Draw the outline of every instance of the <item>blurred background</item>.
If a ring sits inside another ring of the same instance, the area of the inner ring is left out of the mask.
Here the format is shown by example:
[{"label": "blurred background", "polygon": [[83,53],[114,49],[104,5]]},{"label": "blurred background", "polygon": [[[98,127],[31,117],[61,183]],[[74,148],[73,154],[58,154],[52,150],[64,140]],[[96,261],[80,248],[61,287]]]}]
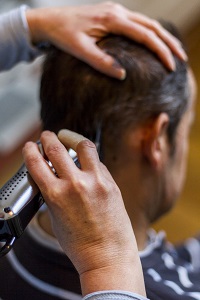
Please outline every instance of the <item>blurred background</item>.
[{"label": "blurred background", "polygon": [[[0,187],[15,173],[22,163],[21,149],[26,140],[38,140],[40,130],[39,105],[38,97],[40,73],[40,68],[42,59],[41,57],[30,65],[23,63],[17,66],[11,71],[4,72],[0,74]],[[160,221],[154,225],[156,230],[164,229],[167,233],[169,240],[173,242],[177,242],[190,236],[194,235],[200,231],[200,202],[199,198],[200,176],[200,140],[199,136],[200,126],[200,108],[199,99],[197,99],[196,112],[196,120],[192,129],[188,166],[187,178],[184,190],[174,210]],[[125,0],[116,2],[121,3],[131,9],[140,12],[157,19],[165,19],[173,22],[179,28],[185,39],[188,49],[189,60],[197,80],[197,84],[200,88],[200,0],[170,0],[166,1],[160,0]],[[27,1],[15,0],[1,0],[0,7],[0,13],[5,12],[22,4],[26,4],[32,7],[67,5],[75,5],[87,3],[97,3],[102,1],[94,0],[31,0]]]}]

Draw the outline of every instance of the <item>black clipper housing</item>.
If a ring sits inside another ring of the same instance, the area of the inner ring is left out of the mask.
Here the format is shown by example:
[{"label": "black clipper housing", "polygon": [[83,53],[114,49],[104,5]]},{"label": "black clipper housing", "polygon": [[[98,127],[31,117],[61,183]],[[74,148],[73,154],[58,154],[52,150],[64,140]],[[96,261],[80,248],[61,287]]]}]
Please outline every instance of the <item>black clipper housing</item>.
[{"label": "black clipper housing", "polygon": [[0,190],[0,241],[2,245],[0,249],[0,257],[1,257],[10,251],[16,239],[20,237],[28,224],[44,202],[43,198],[37,186],[29,174],[24,164],[18,171]]}]

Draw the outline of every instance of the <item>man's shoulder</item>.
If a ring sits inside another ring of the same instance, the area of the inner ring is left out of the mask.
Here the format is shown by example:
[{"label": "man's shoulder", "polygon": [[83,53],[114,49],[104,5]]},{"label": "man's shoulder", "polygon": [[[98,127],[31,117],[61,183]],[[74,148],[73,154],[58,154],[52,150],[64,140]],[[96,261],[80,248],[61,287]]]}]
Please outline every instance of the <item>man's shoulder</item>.
[{"label": "man's shoulder", "polygon": [[[190,255],[186,251],[186,246],[188,242],[183,244],[178,247],[175,247],[168,242],[164,234],[160,233],[154,237],[154,238],[144,251],[142,251],[140,255],[144,274],[145,282],[148,298],[156,300],[181,299],[200,299],[200,268],[194,268]],[[193,249],[196,248],[196,258],[198,249],[198,263],[200,260],[200,248],[198,248],[199,240],[190,240],[190,243],[193,243]]]}]

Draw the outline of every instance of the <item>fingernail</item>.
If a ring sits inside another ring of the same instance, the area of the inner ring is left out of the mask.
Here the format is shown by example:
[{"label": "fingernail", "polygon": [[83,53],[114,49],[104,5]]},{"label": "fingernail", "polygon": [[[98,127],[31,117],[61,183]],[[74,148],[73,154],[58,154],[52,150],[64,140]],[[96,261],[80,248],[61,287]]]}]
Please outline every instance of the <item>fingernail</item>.
[{"label": "fingernail", "polygon": [[188,57],[184,50],[181,50],[180,52],[181,58],[185,61],[189,60],[188,59]]},{"label": "fingernail", "polygon": [[170,59],[168,63],[168,66],[171,71],[175,71],[176,69],[176,65],[174,59]]},{"label": "fingernail", "polygon": [[121,79],[119,80],[124,80],[126,77],[126,71],[116,60],[113,65],[113,67],[117,72],[117,78]]},{"label": "fingernail", "polygon": [[120,76],[120,80],[124,80],[126,77],[126,70],[125,69],[121,69],[120,72],[121,72]]}]

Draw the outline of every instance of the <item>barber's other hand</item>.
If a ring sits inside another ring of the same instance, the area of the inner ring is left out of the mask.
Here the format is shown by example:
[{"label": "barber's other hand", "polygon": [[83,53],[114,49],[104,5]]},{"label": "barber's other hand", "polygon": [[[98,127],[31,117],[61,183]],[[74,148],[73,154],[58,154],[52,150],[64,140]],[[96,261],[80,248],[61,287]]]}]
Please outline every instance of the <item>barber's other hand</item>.
[{"label": "barber's other hand", "polygon": [[84,61],[98,70],[108,75],[121,79],[125,79],[125,70],[118,66],[112,57],[100,50],[96,44],[100,39],[110,33],[119,35],[123,35],[145,45],[158,55],[165,66],[171,70],[175,70],[175,65],[172,52],[182,59],[186,59],[186,55],[182,48],[180,42],[167,31],[156,21],[141,14],[133,12],[119,4],[111,2],[104,2],[99,4],[70,7],[60,7],[32,9],[26,11],[27,20],[30,28],[32,42],[37,43],[43,41],[48,41],[65,51]]},{"label": "barber's other hand", "polygon": [[[71,260],[79,273],[81,282],[83,295],[100,290],[126,290],[145,295],[143,277],[136,242],[130,221],[124,206],[120,191],[107,169],[100,161],[94,143],[75,133],[65,130],[60,132],[59,137],[62,142],[60,142],[55,134],[51,132],[43,132],[40,139],[46,156],[50,160],[54,167],[58,176],[56,177],[40,153],[36,144],[29,142],[25,145],[23,152],[25,162],[28,170],[42,193],[50,212],[54,232],[66,254]],[[81,169],[77,168],[63,144],[73,149],[77,152],[79,161],[81,165]]]}]

